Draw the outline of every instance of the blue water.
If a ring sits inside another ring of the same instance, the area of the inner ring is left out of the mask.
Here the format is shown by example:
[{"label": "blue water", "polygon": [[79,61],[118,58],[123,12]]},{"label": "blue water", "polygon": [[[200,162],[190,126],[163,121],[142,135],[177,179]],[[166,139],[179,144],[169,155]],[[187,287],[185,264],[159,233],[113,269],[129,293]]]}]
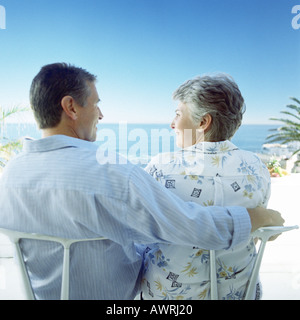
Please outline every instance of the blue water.
[{"label": "blue water", "polygon": [[[168,124],[104,124],[106,123],[98,125],[98,135],[96,143],[100,145],[109,144],[111,140],[115,139],[112,145],[115,146],[116,151],[123,153],[130,149],[134,152],[137,151],[136,156],[142,156],[144,151],[145,152],[152,156],[159,152],[172,151],[176,149],[174,135]],[[262,145],[267,142],[266,140],[267,136],[271,134],[270,129],[279,127],[277,125],[242,125],[232,139],[232,142],[241,149],[248,150],[254,152],[261,152]],[[25,136],[31,137],[35,139],[41,138],[41,133],[37,128],[35,124],[6,124],[4,132],[4,136],[10,139],[18,139]],[[144,141],[148,141],[148,146],[145,145]],[[163,140],[169,138],[169,143],[165,140]],[[166,138],[158,137],[160,136],[164,136]],[[165,133],[169,131],[169,135]]]},{"label": "blue water", "polygon": [[262,145],[269,142],[266,140],[269,135],[275,133],[269,130],[273,129],[277,129],[280,125],[242,125],[236,133],[232,139],[232,142],[241,149],[242,149],[254,152],[258,152],[258,153],[262,151]]}]

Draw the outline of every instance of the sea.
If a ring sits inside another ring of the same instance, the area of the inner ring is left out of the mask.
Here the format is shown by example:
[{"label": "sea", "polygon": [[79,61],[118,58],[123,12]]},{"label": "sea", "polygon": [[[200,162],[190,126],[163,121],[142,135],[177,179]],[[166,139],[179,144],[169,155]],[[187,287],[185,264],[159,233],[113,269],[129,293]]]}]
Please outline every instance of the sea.
[{"label": "sea", "polygon": [[[141,124],[143,123],[129,123],[123,122],[121,123],[102,123],[98,125],[97,138],[95,143],[105,149],[122,154],[131,160],[139,162],[142,158],[143,163],[147,162],[153,156],[161,152],[172,152],[178,149],[175,142],[175,135],[169,124],[153,123]],[[266,153],[263,145],[268,143],[267,138],[272,133],[271,129],[277,129],[279,125],[244,124],[238,130],[231,141],[241,149],[248,150],[257,153]],[[36,139],[41,138],[41,132],[34,123],[7,123],[2,130],[2,135],[6,139],[3,141],[12,140],[17,140],[27,136]]]}]

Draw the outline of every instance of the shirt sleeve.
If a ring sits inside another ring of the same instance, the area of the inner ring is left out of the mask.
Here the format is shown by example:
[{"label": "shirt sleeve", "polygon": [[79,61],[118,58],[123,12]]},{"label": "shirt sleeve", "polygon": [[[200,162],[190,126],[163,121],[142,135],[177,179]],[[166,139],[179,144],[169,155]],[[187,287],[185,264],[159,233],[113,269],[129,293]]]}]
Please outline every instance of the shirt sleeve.
[{"label": "shirt sleeve", "polygon": [[127,213],[126,215],[127,223],[131,231],[131,236],[134,241],[138,243],[150,243],[157,242],[197,246],[210,250],[229,249],[240,243],[248,240],[250,235],[251,225],[250,219],[247,210],[241,207],[204,207],[192,202],[185,202],[158,183],[149,175],[143,170],[139,168],[134,168],[129,179],[129,188],[127,202]]}]

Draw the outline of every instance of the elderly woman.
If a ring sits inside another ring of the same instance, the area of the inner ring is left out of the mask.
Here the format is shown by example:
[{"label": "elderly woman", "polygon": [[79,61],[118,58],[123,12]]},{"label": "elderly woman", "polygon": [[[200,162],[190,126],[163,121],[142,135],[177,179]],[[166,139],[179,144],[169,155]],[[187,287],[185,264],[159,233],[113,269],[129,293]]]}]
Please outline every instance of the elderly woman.
[{"label": "elderly woman", "polygon": [[[171,154],[161,154],[151,160],[146,169],[157,181],[186,201],[195,201],[205,206],[211,205],[220,206],[243,206],[249,208],[259,206],[266,207],[270,194],[270,177],[267,168],[255,154],[238,148],[230,140],[241,124],[244,111],[244,100],[237,85],[229,76],[223,74],[201,76],[186,82],[176,90],[173,97],[179,102],[175,117],[171,125],[176,134],[176,143],[181,150]],[[210,299],[209,248],[190,247],[156,244],[150,244],[146,250],[145,257],[145,270],[142,282],[142,299]],[[218,295],[220,299],[242,299],[252,270],[256,251],[253,239],[230,250],[224,250],[216,251],[216,257],[218,288]],[[258,280],[254,299],[261,299],[261,288]]]}]

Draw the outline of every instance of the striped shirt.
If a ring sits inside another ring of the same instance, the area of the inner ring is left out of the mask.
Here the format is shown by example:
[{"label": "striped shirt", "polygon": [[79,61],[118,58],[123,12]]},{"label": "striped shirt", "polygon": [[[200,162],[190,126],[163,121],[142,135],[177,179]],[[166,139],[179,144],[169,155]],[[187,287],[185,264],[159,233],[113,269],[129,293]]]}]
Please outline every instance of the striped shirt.
[{"label": "striped shirt", "polygon": [[[26,232],[31,232],[61,237],[78,239],[103,236],[109,239],[104,241],[79,243],[71,247],[70,299],[134,299],[139,289],[142,261],[142,256],[136,249],[136,244],[159,242],[183,245],[195,245],[208,249],[217,249],[230,248],[248,239],[251,227],[250,219],[246,210],[240,207],[203,207],[191,202],[185,202],[167,190],[139,167],[129,164],[103,164],[97,157],[97,144],[61,135],[56,135],[38,140],[25,139],[23,151],[7,164],[0,181],[0,227]],[[34,291],[37,299],[58,299],[61,284],[62,250],[61,246],[45,242],[37,242],[23,239],[22,246]]]}]

